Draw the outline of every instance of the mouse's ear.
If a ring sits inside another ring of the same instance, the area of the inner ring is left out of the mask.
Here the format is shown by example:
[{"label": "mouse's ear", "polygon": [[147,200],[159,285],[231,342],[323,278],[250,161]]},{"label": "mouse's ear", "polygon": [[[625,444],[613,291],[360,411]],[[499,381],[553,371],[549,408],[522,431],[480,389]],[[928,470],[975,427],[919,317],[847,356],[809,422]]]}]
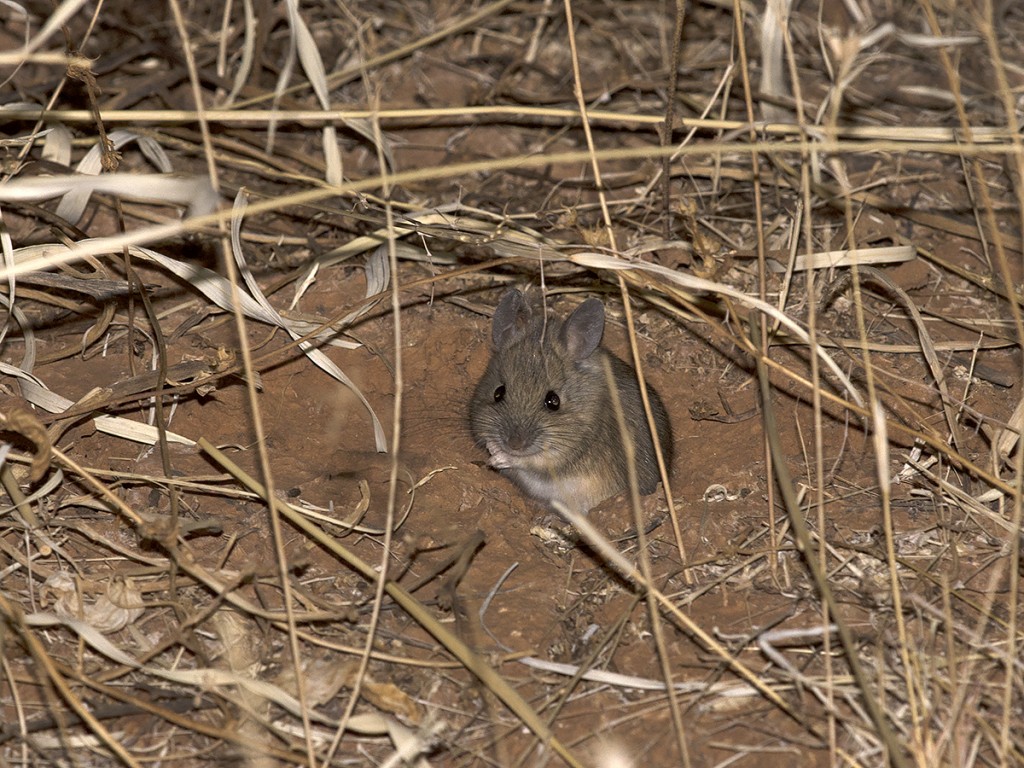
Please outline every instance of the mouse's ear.
[{"label": "mouse's ear", "polygon": [[516,289],[509,289],[502,297],[495,311],[493,322],[492,337],[495,347],[499,349],[505,346],[516,336],[524,330],[528,323],[531,311],[522,293]]},{"label": "mouse's ear", "polygon": [[590,356],[596,349],[600,343],[603,334],[604,324],[604,309],[602,304],[597,298],[591,298],[582,303],[568,318],[562,328],[562,339],[571,358],[575,360],[581,360]]}]

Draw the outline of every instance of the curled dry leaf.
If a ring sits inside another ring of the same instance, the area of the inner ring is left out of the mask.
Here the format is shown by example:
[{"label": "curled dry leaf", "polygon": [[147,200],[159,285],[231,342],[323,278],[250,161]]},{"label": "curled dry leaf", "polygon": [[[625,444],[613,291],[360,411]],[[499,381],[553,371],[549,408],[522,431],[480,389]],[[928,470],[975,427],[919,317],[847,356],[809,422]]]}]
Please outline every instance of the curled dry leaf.
[{"label": "curled dry leaf", "polygon": [[[306,701],[320,707],[335,698],[344,686],[351,690],[355,683],[359,665],[357,662],[339,663],[334,659],[311,658],[303,660],[303,684]],[[392,683],[380,683],[367,674],[362,677],[361,695],[365,700],[382,711],[392,714],[411,724],[417,725],[423,721],[424,714],[416,701]],[[277,677],[274,682],[286,692],[297,695],[294,667],[286,667]]]},{"label": "curled dry leaf", "polygon": [[234,609],[226,608],[218,611],[210,620],[217,637],[213,655],[224,661],[224,666],[233,671],[256,677],[262,663],[262,635],[253,621]]},{"label": "curled dry leaf", "polygon": [[[332,700],[346,683],[350,675],[349,665],[340,664],[335,661],[321,658],[304,658],[303,663],[303,691],[307,702],[314,706],[321,706]],[[294,696],[299,695],[294,666],[289,665],[283,668],[273,682],[287,692]]]},{"label": "curled dry leaf", "polygon": [[19,434],[35,446],[35,451],[30,468],[29,479],[34,483],[42,479],[50,462],[52,444],[45,428],[23,399],[10,397],[0,401],[0,428]]},{"label": "curled dry leaf", "polygon": [[54,600],[52,612],[63,618],[81,620],[103,634],[109,634],[119,631],[139,618],[144,610],[142,595],[135,587],[132,580],[118,577],[109,580],[106,592],[91,602],[80,593],[73,578],[67,572],[56,572],[47,580],[41,589],[45,598]]}]

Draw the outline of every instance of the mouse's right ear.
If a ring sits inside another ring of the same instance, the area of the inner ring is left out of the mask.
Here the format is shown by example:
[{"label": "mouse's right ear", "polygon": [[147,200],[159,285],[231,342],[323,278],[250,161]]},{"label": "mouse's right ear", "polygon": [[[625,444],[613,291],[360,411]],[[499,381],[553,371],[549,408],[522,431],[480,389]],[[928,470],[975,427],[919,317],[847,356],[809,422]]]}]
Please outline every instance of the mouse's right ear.
[{"label": "mouse's right ear", "polygon": [[493,322],[492,339],[496,348],[502,348],[526,328],[530,315],[530,308],[525,300],[524,296],[518,289],[509,289],[502,297],[495,311]]},{"label": "mouse's right ear", "polygon": [[596,298],[590,298],[583,302],[567,319],[562,328],[563,342],[572,360],[582,360],[587,358],[596,350],[602,339],[605,321],[604,308],[603,304]]}]

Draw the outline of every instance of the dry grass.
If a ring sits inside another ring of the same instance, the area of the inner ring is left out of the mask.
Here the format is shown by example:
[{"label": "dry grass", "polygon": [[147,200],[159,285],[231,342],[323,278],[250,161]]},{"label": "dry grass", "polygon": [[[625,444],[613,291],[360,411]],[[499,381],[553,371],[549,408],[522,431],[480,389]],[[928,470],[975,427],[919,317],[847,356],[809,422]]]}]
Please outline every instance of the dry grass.
[{"label": "dry grass", "polygon": [[[1024,16],[1014,3],[762,3],[438,2],[190,6],[65,3],[46,17],[35,7],[4,5],[2,229],[4,442],[0,478],[9,503],[0,518],[0,752],[4,765],[92,764],[503,765],[771,764],[1000,766],[1023,763],[1020,597],[1024,403],[1021,399],[1024,155],[1019,126]],[[585,518],[573,523],[605,573],[601,588],[631,596],[628,606],[572,664],[507,649],[486,614],[504,580],[490,586],[473,620],[459,584],[483,540],[476,537],[419,581],[403,558],[403,525],[422,502],[407,494],[449,468],[440,457],[419,476],[405,476],[410,302],[425,295],[474,312],[493,304],[488,287],[530,279],[621,300],[635,362],[645,362],[633,312],[642,312],[661,353],[700,337],[716,371],[747,369],[761,402],[748,456],[770,467],[744,514],[756,523],[740,544],[708,549],[696,498],[665,494],[670,533],[651,543],[634,488],[635,547],[611,541]],[[261,378],[295,363],[350,387],[372,432],[350,451],[381,452],[386,501],[380,519],[367,519],[368,504],[316,510],[286,501],[266,412],[277,407]],[[363,348],[365,322],[388,319],[394,391],[385,414],[332,353]],[[212,435],[173,427],[174,414],[239,381],[246,389],[236,457]],[[792,606],[775,624],[758,616],[728,635],[701,601],[751,584]],[[132,374],[80,393],[51,391],[33,372],[71,383],[106,348],[122,349]],[[249,510],[267,547],[243,568],[231,558],[247,533],[205,508]],[[366,282],[346,306],[331,311],[305,299],[318,281],[349,282],[357,263]],[[332,592],[324,598],[293,561],[298,550],[334,564]],[[630,636],[656,664],[642,670],[602,668]],[[590,722],[572,706],[593,699]],[[437,588],[437,604],[419,597],[426,584]]]}]

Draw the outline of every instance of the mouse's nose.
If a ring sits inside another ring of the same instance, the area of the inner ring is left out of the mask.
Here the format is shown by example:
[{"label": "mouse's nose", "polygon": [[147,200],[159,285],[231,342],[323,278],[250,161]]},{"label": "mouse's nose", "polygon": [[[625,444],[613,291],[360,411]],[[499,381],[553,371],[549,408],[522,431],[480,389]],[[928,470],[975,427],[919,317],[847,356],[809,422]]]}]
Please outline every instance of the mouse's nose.
[{"label": "mouse's nose", "polygon": [[507,443],[509,449],[515,451],[523,451],[532,445],[535,440],[536,430],[529,427],[517,427],[509,431]]}]

